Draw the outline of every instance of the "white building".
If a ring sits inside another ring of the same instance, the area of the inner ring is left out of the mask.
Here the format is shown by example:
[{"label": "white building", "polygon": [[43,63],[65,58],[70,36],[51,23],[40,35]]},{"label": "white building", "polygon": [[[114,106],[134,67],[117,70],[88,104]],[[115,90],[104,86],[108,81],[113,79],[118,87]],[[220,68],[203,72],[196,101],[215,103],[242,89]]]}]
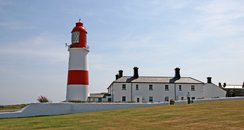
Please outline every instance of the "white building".
[{"label": "white building", "polygon": [[208,77],[208,82],[206,83],[190,77],[180,77],[180,69],[178,68],[175,69],[175,77],[165,77],[143,76],[139,76],[137,67],[134,67],[134,76],[123,76],[123,72],[121,69],[116,76],[116,80],[112,82],[108,88],[108,92],[111,96],[113,102],[163,102],[171,100],[169,99],[180,100],[186,100],[188,91],[192,99],[215,98],[222,97],[226,97],[226,91],[211,82],[211,77]]}]

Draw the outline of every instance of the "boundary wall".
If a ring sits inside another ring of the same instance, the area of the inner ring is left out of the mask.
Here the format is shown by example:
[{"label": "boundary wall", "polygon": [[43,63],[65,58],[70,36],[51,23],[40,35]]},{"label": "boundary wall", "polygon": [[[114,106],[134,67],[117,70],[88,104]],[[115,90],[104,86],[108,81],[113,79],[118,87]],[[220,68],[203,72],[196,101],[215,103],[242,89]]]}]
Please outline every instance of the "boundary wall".
[{"label": "boundary wall", "polygon": [[[125,109],[130,108],[149,107],[154,106],[158,106],[169,105],[169,103],[168,102],[150,103],[73,103],[63,102],[61,103],[34,103],[29,105],[25,107],[19,111],[11,112],[0,112],[0,119],[3,118],[13,118],[26,117],[41,116],[60,115],[77,113],[90,112],[102,111],[109,110]],[[214,101],[235,100],[244,100],[244,97],[226,97],[225,98],[221,98],[203,99],[199,99],[193,101],[195,102],[209,102]],[[182,100],[184,101],[176,101],[175,104],[186,104],[186,100]]]}]

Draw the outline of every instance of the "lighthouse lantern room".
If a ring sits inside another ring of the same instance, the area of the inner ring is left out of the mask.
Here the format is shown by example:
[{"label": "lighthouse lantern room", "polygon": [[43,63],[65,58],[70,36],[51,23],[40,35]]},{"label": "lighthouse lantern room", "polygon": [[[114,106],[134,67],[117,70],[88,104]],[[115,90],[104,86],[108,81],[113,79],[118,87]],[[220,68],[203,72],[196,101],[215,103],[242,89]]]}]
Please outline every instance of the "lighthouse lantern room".
[{"label": "lighthouse lantern room", "polygon": [[84,29],[83,23],[79,21],[73,29],[71,33],[72,33],[71,40],[72,43],[68,46],[69,56],[68,78],[67,83],[67,88],[66,101],[87,101],[88,93],[88,87],[89,83],[88,74],[87,59],[87,55],[89,52],[89,50],[87,46],[87,36],[86,38],[87,32],[85,28]]}]

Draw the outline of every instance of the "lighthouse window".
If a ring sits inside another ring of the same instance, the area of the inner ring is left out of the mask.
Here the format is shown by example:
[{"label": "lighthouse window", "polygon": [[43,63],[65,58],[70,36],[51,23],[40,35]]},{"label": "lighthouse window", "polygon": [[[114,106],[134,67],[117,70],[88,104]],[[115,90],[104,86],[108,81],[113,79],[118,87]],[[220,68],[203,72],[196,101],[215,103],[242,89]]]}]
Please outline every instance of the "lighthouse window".
[{"label": "lighthouse window", "polygon": [[73,43],[79,43],[79,38],[80,32],[73,32],[72,35],[72,40],[71,38],[72,42]]}]

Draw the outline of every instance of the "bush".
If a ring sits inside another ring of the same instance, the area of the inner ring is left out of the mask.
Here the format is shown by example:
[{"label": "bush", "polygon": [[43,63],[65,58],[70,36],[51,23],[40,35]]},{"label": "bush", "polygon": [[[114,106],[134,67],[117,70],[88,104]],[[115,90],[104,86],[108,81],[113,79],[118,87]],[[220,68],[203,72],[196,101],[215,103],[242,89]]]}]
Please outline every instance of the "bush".
[{"label": "bush", "polygon": [[39,96],[37,100],[41,103],[49,102],[48,98],[44,96]]}]

